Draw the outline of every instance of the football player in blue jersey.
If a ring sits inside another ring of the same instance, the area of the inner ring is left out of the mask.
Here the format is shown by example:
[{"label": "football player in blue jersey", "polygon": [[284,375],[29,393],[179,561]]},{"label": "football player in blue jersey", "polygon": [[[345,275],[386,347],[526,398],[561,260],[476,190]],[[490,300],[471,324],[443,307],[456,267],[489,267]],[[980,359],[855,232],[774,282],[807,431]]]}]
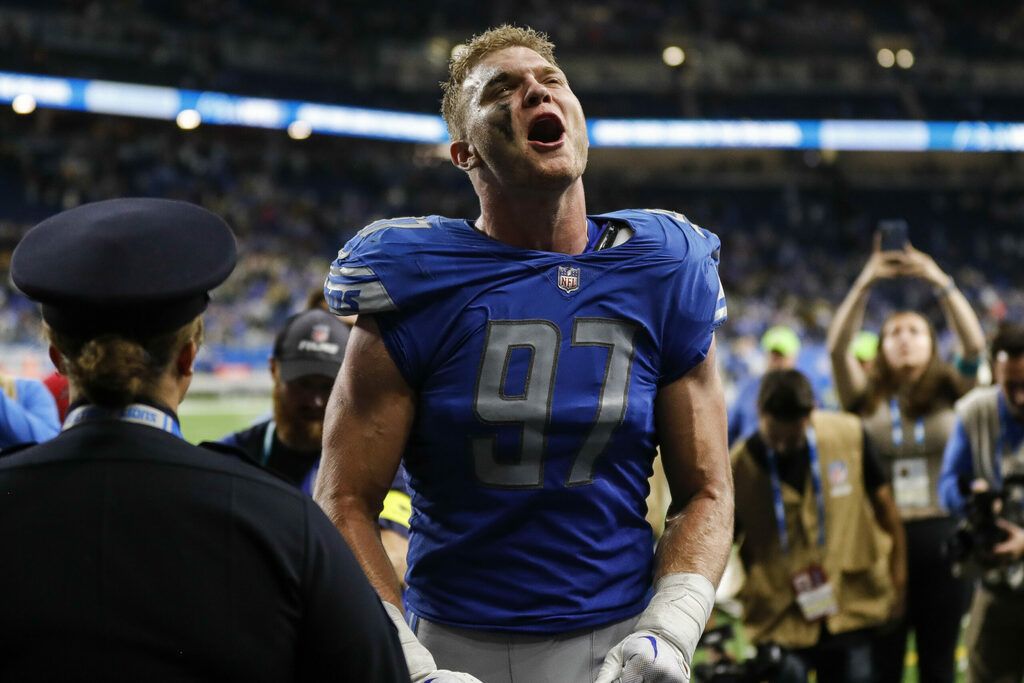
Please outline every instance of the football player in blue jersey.
[{"label": "football player in blue jersey", "polygon": [[[545,35],[504,25],[475,37],[452,62],[443,104],[453,163],[468,174],[482,207],[475,221],[432,216],[379,221],[365,228],[338,253],[324,288],[334,314],[360,314],[328,408],[318,500],[346,537],[399,628],[414,681],[673,683],[688,680],[691,655],[711,611],[732,538],[733,499],[723,394],[715,364],[714,330],[725,320],[725,303],[717,272],[719,239],[677,213],[638,209],[588,217],[582,180],[588,149],[586,120]],[[376,518],[400,460],[405,463],[413,508],[405,601],[378,537]],[[656,553],[644,515],[647,481],[659,445],[675,503]]]}]

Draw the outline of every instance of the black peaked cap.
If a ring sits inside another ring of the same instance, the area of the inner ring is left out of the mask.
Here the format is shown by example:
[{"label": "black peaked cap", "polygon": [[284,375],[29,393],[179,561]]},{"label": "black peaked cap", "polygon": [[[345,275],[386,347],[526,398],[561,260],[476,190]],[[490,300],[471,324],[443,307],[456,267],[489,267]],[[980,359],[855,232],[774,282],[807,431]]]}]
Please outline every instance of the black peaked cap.
[{"label": "black peaked cap", "polygon": [[233,270],[237,256],[234,237],[224,220],[207,210],[188,202],[149,198],[125,198],[85,204],[51,217],[32,228],[15,248],[11,264],[12,280],[23,293],[42,304],[43,318],[57,331],[86,335],[112,332],[138,337],[172,331],[204,311],[209,300],[208,292],[223,282]]}]

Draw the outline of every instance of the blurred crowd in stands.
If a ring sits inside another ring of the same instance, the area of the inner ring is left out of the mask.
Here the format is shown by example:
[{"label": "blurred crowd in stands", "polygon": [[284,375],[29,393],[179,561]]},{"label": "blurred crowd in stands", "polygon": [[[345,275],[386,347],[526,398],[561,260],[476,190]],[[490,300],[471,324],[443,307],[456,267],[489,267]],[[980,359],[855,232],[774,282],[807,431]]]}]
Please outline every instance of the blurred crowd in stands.
[{"label": "blurred crowd in stands", "polygon": [[[885,3],[769,3],[762,0],[686,3],[657,0],[601,2],[452,2],[335,3],[324,0],[192,1],[174,3],[96,0],[17,0],[0,7],[0,69],[135,82],[436,112],[436,82],[442,78],[452,48],[481,27],[513,20],[551,33],[580,93],[594,96],[584,103],[590,116],[655,116],[841,118],[1014,118],[1020,85],[1012,60],[1024,59],[1024,48],[1017,38],[1024,27],[1024,9],[1004,0],[981,3],[937,3],[920,0]],[[911,50],[915,68],[881,68],[875,57],[879,48]],[[680,45],[688,56],[679,69],[669,69],[662,62],[663,47]]]},{"label": "blurred crowd in stands", "polygon": [[[54,212],[84,202],[119,196],[162,196],[195,201],[225,216],[239,237],[242,257],[238,270],[217,293],[207,319],[207,339],[218,358],[248,358],[262,367],[274,332],[322,283],[327,265],[339,247],[359,228],[378,218],[429,213],[473,217],[478,209],[469,184],[435,148],[321,137],[295,142],[280,133],[215,127],[183,132],[164,123],[41,111],[29,117],[0,113],[0,188],[5,198],[0,215],[0,263],[5,268],[12,248],[29,225]],[[882,187],[844,176],[840,166],[820,166],[805,179],[790,172],[792,165],[806,166],[806,159],[783,160],[742,187],[731,187],[718,175],[677,166],[644,169],[595,152],[588,178],[591,213],[627,206],[673,208],[719,234],[723,240],[722,277],[729,297],[730,321],[723,331],[725,369],[736,379],[762,370],[756,339],[770,324],[790,324],[803,339],[809,366],[817,362],[828,373],[821,347],[831,316],[866,260],[877,220],[906,218],[913,244],[932,255],[956,280],[990,331],[1002,317],[1024,314],[1024,295],[1015,267],[1024,253],[1024,190],[998,180],[1014,171],[997,165],[990,182],[942,187],[931,174],[915,184],[909,173],[900,188]],[[913,308],[939,321],[941,314],[929,287],[911,282],[882,287],[869,308],[865,327],[878,331],[881,320],[894,308]],[[0,289],[0,343],[39,343],[39,324],[35,308],[15,292],[6,277]]]}]

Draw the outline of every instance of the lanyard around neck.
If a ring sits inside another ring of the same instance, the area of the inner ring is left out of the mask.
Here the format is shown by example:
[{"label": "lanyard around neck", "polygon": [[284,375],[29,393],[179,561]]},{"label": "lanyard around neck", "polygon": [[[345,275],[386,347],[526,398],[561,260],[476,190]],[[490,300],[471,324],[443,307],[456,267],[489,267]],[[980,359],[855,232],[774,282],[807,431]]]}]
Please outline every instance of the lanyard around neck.
[{"label": "lanyard around neck", "polygon": [[276,421],[271,419],[268,423],[263,442],[263,447],[261,459],[261,465],[265,467],[269,461],[272,449],[276,428]]},{"label": "lanyard around neck", "polygon": [[68,414],[62,427],[62,431],[87,422],[116,421],[142,425],[162,430],[179,438],[183,438],[179,423],[173,415],[162,410],[149,405],[138,403],[132,403],[122,408],[110,409],[92,405],[86,405],[75,408]]},{"label": "lanyard around neck", "polygon": [[[820,463],[814,429],[809,426],[806,432],[806,436],[813,491],[815,496],[818,520],[818,533],[817,542],[822,548],[825,544],[825,521],[824,500],[822,489]],[[781,483],[778,471],[777,456],[773,449],[766,447],[766,451],[773,496],[773,503],[781,550],[785,554],[789,552],[789,540],[786,525]]]},{"label": "lanyard around neck", "polygon": [[[898,449],[902,447],[903,443],[903,423],[898,398],[894,396],[890,400],[890,413],[892,428],[892,440],[894,448]],[[923,415],[916,420],[914,428],[914,437],[915,445],[922,447],[925,441],[925,423]]]}]

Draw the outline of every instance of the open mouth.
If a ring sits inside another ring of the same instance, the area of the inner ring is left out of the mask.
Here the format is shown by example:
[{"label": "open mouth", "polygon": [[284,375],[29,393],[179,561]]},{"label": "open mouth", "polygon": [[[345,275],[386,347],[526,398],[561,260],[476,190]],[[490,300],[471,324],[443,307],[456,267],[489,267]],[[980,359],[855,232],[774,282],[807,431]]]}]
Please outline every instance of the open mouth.
[{"label": "open mouth", "polygon": [[561,122],[557,116],[552,114],[548,115],[542,115],[535,119],[530,126],[528,133],[528,141],[543,144],[552,144],[560,141],[564,132],[564,128]]}]

